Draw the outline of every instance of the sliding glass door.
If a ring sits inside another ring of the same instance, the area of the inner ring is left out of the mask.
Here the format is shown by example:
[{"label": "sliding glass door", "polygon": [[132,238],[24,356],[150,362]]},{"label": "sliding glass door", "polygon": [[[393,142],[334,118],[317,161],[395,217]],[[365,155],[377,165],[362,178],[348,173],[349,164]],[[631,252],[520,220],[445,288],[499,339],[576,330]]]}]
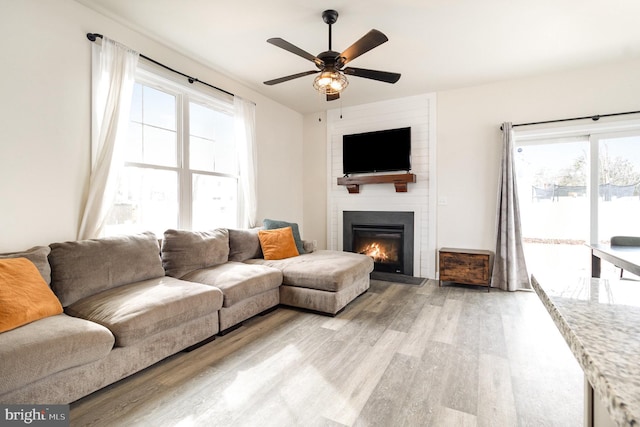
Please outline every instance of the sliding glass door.
[{"label": "sliding glass door", "polygon": [[627,235],[640,236],[640,135],[632,135],[630,136],[608,137],[597,138],[599,163],[598,178],[598,186],[597,227],[593,232],[595,237],[592,241],[606,244],[610,243],[610,237],[617,235]]},{"label": "sliding glass door", "polygon": [[[590,253],[587,243],[597,243],[608,244],[613,235],[631,235],[640,236],[640,130],[612,133],[587,131],[571,130],[570,136],[525,134],[516,140],[516,167],[525,255],[530,272],[543,271],[583,275],[590,275]],[[615,274],[613,266],[603,265],[603,275]]]},{"label": "sliding glass door", "polygon": [[589,217],[588,169],[589,143],[588,138],[547,139],[516,147],[516,160],[517,178],[525,256],[529,271],[570,269],[575,272],[583,273],[590,267],[589,260],[590,252],[585,244],[589,241],[590,226]]}]

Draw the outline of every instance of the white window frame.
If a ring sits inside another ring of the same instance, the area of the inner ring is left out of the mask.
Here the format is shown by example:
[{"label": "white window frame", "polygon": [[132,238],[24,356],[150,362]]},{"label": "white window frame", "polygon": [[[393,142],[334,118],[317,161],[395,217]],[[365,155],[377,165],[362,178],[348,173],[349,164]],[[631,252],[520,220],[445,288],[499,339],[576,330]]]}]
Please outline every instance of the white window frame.
[{"label": "white window frame", "polygon": [[233,97],[214,90],[189,86],[175,80],[173,75],[157,69],[153,65],[140,62],[137,67],[135,82],[176,96],[176,154],[177,166],[166,166],[137,162],[125,161],[124,167],[133,167],[162,170],[175,171],[178,177],[178,210],[177,227],[181,229],[192,230],[192,224],[193,190],[192,186],[194,173],[197,174],[236,179],[237,184],[236,199],[237,200],[235,226],[240,225],[243,211],[241,192],[241,184],[239,168],[237,174],[232,174],[191,169],[189,163],[189,103],[193,102],[230,114],[233,118],[234,110]]}]

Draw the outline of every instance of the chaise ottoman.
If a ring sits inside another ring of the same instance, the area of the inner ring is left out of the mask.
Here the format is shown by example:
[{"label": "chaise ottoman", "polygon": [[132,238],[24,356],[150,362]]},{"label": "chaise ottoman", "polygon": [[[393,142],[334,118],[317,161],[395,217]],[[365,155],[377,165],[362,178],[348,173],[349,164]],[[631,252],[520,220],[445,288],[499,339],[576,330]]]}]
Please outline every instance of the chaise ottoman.
[{"label": "chaise ottoman", "polygon": [[368,289],[370,285],[370,274],[374,267],[373,259],[364,255],[347,252],[328,250],[319,250],[293,257],[277,260],[266,260],[262,258],[256,258],[244,260],[246,264],[258,264],[268,266],[280,270],[283,275],[283,282],[280,288],[280,304],[335,315],[349,303]]}]

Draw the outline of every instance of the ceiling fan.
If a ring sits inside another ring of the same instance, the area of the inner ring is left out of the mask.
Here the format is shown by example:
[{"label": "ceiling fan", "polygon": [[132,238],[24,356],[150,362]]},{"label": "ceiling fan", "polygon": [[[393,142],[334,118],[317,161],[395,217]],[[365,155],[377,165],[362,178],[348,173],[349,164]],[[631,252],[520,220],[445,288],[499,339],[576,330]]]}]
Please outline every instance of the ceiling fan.
[{"label": "ceiling fan", "polygon": [[297,55],[314,63],[318,69],[299,73],[271,80],[265,81],[265,85],[274,85],[305,76],[320,73],[314,80],[314,88],[326,96],[327,101],[339,99],[341,91],[347,87],[348,83],[346,75],[350,75],[390,83],[396,83],[400,78],[402,74],[390,72],[350,67],[344,68],[346,64],[359,56],[388,41],[387,37],[380,31],[373,29],[366,34],[341,53],[332,50],[332,25],[337,21],[338,12],[334,10],[325,10],[322,14],[323,21],[329,26],[329,37],[328,50],[320,53],[316,57],[281,38],[269,38],[267,42]]}]

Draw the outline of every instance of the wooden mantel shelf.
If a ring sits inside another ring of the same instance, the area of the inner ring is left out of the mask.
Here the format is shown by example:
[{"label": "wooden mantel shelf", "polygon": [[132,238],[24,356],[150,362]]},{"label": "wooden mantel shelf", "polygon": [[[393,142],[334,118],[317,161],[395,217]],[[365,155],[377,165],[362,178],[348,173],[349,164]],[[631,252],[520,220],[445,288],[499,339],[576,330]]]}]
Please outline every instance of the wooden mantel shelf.
[{"label": "wooden mantel shelf", "polygon": [[375,175],[351,177],[341,177],[337,179],[337,184],[346,186],[349,193],[351,194],[355,194],[359,193],[359,186],[363,184],[372,184],[393,183],[395,187],[395,192],[407,192],[407,183],[416,183],[416,174],[407,173],[405,174],[381,175]]}]

